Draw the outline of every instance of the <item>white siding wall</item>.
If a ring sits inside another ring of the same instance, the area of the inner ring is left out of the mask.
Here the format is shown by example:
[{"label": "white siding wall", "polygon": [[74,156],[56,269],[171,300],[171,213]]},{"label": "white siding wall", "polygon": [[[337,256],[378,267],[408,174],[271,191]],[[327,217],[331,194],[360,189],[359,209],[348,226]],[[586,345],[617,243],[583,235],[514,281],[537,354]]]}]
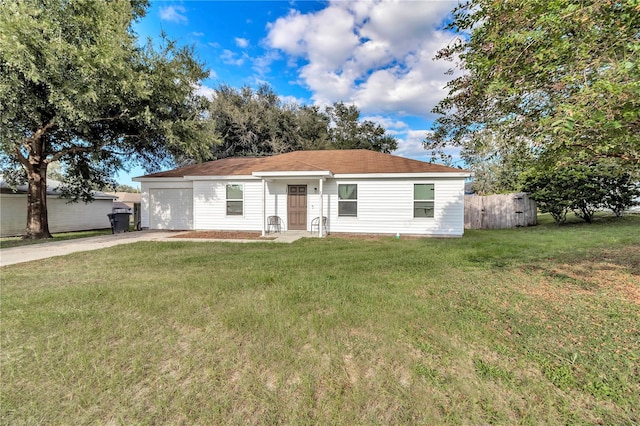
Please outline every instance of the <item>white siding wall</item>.
[{"label": "white siding wall", "polygon": [[[387,179],[353,180],[347,179],[331,180],[326,184],[325,192],[329,199],[328,227],[330,232],[338,232],[408,234],[443,236],[462,236],[464,229],[464,179],[446,179]],[[413,218],[413,187],[414,183],[433,183],[435,190],[435,210],[433,218]],[[337,188],[339,183],[352,183],[358,185],[358,217],[338,217]]]},{"label": "white siding wall", "polygon": [[[462,236],[464,229],[464,178],[425,178],[415,179],[403,178],[399,179],[329,179],[323,183],[324,198],[323,205],[324,215],[328,217],[328,232],[408,234],[443,236]],[[201,230],[262,230],[263,223],[262,210],[262,181],[258,179],[240,179],[236,180],[216,180],[142,183],[142,227],[148,227],[148,193],[150,188],[193,187],[193,228]],[[308,189],[307,230],[311,228],[311,220],[319,215],[319,180],[290,180],[267,181],[266,216],[279,215],[283,222],[282,230],[287,230],[287,185],[292,184],[306,184]],[[435,187],[435,209],[434,218],[413,218],[413,187],[414,183],[433,183]],[[358,185],[358,217],[338,217],[338,183],[353,183]],[[226,184],[242,184],[244,189],[244,207],[242,216],[226,216]]]},{"label": "white siding wall", "polygon": [[[263,226],[262,205],[262,180],[242,180],[211,181],[194,181],[194,228],[204,230],[248,230],[261,231]],[[289,184],[302,185],[307,185],[308,191],[307,203],[308,207],[307,222],[307,229],[310,229],[310,221],[319,215],[319,197],[317,193],[319,186],[318,181],[299,180],[285,181],[276,180],[267,183],[267,193],[265,205],[265,216],[278,215],[282,220],[282,230],[288,229],[287,206],[287,190]],[[244,214],[240,216],[226,216],[226,184],[242,184],[244,189]],[[328,211],[325,204],[325,216]]]},{"label": "white siding wall", "polygon": [[[54,233],[97,229],[110,228],[110,223],[107,215],[112,212],[112,200],[95,200],[90,203],[81,202],[68,204],[66,199],[55,198],[50,196],[47,200],[48,219],[50,232]],[[0,237],[22,235],[26,229],[27,209],[27,196],[20,194],[2,194],[0,205]]]},{"label": "white siding wall", "polygon": [[[202,230],[262,230],[261,214],[262,210],[262,184],[260,180],[241,180],[207,181],[194,181],[194,228]],[[243,186],[243,215],[226,215],[226,188],[227,184],[239,184]]]},{"label": "white siding wall", "polygon": [[67,200],[58,198],[50,198],[47,200],[49,224],[51,232],[65,232],[81,230],[99,229],[110,228],[110,222],[107,215],[112,212],[113,200],[96,200],[86,204],[82,202],[70,204],[67,204]]},{"label": "white siding wall", "polygon": [[4,237],[9,236],[15,236],[23,234],[26,226],[27,208],[27,195],[22,195],[4,194],[0,196],[0,236]]}]

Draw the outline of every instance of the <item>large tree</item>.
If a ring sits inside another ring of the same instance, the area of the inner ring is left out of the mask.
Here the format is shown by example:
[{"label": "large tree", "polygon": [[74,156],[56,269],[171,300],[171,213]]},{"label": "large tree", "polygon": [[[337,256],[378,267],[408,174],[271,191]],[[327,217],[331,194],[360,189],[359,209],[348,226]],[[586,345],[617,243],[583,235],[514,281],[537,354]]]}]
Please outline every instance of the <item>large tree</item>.
[{"label": "large tree", "polygon": [[330,106],[323,108],[316,106],[301,106],[295,103],[284,104],[269,85],[262,85],[255,89],[247,86],[237,89],[224,84],[215,89],[209,115],[222,139],[222,144],[213,147],[212,155],[217,158],[237,156],[262,156],[300,150],[335,149],[366,149],[389,153],[397,148],[397,139],[387,135],[383,127],[369,120],[360,120],[360,110],[355,106],[337,102]]},{"label": "large tree", "polygon": [[461,34],[452,43],[437,54],[437,58],[450,61],[462,72],[448,84],[449,95],[435,107],[434,112],[440,114],[433,126],[434,133],[426,141],[427,148],[436,149],[451,145],[466,148],[473,147],[478,136],[490,132],[517,143],[526,140],[529,151],[535,155],[545,152],[546,159],[579,158],[585,161],[595,158],[614,158],[624,167],[637,167],[640,161],[640,3],[636,0],[532,0],[519,2],[484,0],[471,0],[455,8],[448,28]]},{"label": "large tree", "polygon": [[531,152],[529,140],[522,137],[505,137],[499,133],[488,131],[481,131],[470,138],[460,152],[460,156],[469,168],[474,171],[474,179],[471,188],[480,195],[503,193],[508,193],[520,190],[519,175],[530,167],[535,158],[534,154]]},{"label": "large tree", "polygon": [[366,149],[385,153],[389,153],[397,149],[397,140],[391,136],[387,136],[385,128],[369,120],[360,120],[360,110],[354,105],[348,105],[341,102],[335,102],[332,107],[326,108],[326,112],[330,118],[331,122],[328,132],[329,133],[330,145],[333,149]]},{"label": "large tree", "polygon": [[138,163],[151,170],[179,155],[200,158],[207,155],[215,138],[210,121],[203,119],[208,101],[195,93],[198,82],[207,76],[202,64],[195,60],[192,49],[178,46],[163,36],[159,47],[148,41],[143,46],[132,29],[132,23],[143,16],[147,4],[146,0],[116,1],[96,0],[11,0],[2,2],[0,13],[0,148],[3,173],[10,177],[23,172],[28,182],[28,202],[25,238],[50,238],[46,205],[46,174],[48,165],[58,160],[64,167],[68,192],[83,200],[91,200],[91,189],[110,182],[115,171]]},{"label": "large tree", "polygon": [[309,150],[313,150],[330,149],[331,147],[329,136],[329,132],[331,117],[318,106],[302,106],[296,109],[296,114],[297,132],[300,138],[302,149]]},{"label": "large tree", "polygon": [[292,107],[283,104],[277,94],[267,85],[261,85],[255,90],[249,86],[245,86],[239,89],[226,85],[220,85],[215,91],[210,109],[210,116],[222,138],[222,144],[213,147],[212,155],[217,158],[222,158],[238,156],[253,156],[268,155],[302,149],[296,129],[296,118]]}]

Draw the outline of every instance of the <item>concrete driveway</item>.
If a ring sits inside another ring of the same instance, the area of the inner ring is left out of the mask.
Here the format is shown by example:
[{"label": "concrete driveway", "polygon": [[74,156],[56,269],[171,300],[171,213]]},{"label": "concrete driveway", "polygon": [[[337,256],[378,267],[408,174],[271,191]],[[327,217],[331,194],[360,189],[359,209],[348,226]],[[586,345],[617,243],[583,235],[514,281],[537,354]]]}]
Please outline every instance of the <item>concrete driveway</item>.
[{"label": "concrete driveway", "polygon": [[162,240],[177,234],[173,233],[158,231],[140,231],[135,232],[115,234],[53,242],[49,242],[4,249],[0,249],[0,267],[9,265],[65,255],[77,252],[94,250],[141,241],[157,241]]},{"label": "concrete driveway", "polygon": [[[77,252],[96,250],[123,244],[133,243],[141,241],[191,241],[196,242],[213,241],[202,239],[185,239],[179,238],[180,232],[148,230],[115,234],[61,241],[36,244],[4,249],[0,249],[0,267],[15,264],[70,254]],[[290,243],[307,235],[306,231],[298,233],[282,233],[274,240],[269,241],[277,242]],[[255,242],[259,240],[214,240],[216,241]]]}]

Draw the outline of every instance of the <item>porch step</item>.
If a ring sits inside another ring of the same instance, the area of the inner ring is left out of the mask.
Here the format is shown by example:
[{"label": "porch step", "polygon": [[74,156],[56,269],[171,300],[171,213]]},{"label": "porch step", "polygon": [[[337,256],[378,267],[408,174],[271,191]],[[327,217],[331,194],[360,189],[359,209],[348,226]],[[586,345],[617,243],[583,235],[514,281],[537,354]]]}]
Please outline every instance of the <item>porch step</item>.
[{"label": "porch step", "polygon": [[276,236],[276,239],[273,241],[279,242],[290,243],[302,238],[317,237],[317,233],[313,233],[313,234],[308,231],[304,230],[296,230],[292,231],[283,231],[279,233],[271,233],[267,235],[272,236]]}]

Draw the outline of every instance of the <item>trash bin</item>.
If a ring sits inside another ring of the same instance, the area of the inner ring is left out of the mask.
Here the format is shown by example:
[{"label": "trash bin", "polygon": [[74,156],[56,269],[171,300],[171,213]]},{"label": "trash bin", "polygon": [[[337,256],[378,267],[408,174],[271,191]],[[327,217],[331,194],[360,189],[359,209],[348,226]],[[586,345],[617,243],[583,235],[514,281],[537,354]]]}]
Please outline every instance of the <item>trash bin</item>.
[{"label": "trash bin", "polygon": [[113,234],[125,232],[129,232],[130,213],[110,213],[108,215],[111,225],[112,232]]}]

